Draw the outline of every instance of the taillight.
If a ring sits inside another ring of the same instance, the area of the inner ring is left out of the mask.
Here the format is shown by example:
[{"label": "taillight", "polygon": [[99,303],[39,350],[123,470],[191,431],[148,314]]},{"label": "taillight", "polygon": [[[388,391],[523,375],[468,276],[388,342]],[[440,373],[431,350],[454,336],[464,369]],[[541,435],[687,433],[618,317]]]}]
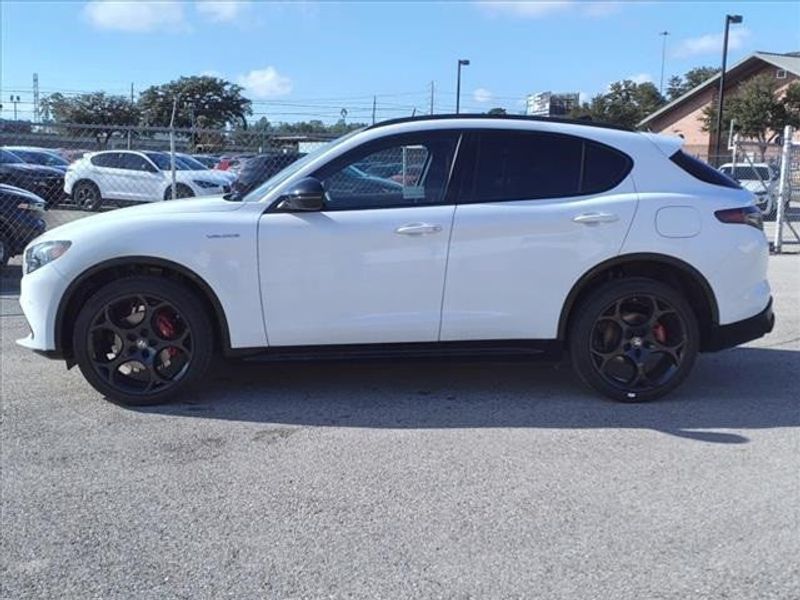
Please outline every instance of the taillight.
[{"label": "taillight", "polygon": [[743,224],[752,226],[763,231],[763,216],[760,210],[755,206],[742,207],[715,211],[715,215],[718,220],[723,223],[734,224]]}]

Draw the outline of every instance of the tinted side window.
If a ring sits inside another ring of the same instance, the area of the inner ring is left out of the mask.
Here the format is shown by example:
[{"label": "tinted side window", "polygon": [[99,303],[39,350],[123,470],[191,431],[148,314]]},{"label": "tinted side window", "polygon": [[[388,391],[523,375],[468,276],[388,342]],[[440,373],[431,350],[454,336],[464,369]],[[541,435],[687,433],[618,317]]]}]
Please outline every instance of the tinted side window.
[{"label": "tinted side window", "polygon": [[473,201],[484,202],[562,197],[578,195],[580,187],[583,141],[577,138],[552,134],[506,131],[483,132],[479,139]]},{"label": "tinted side window", "polygon": [[100,167],[104,167],[119,168],[120,166],[119,153],[104,153],[91,157],[91,163],[96,166]]},{"label": "tinted side window", "polygon": [[459,133],[439,131],[388,137],[367,143],[323,167],[314,175],[321,180],[326,192],[326,210],[346,210],[441,204],[444,200]]},{"label": "tinted side window", "polygon": [[143,171],[148,171],[153,169],[144,158],[136,154],[128,153],[121,153],[120,158],[121,156],[119,167],[120,168],[128,170]]},{"label": "tinted side window", "polygon": [[730,188],[740,188],[739,184],[728,176],[700,160],[693,157],[680,150],[670,157],[670,160],[690,175],[699,180],[712,184]]},{"label": "tinted side window", "polygon": [[632,162],[628,156],[612,148],[586,140],[584,152],[583,175],[580,194],[594,194],[603,192],[614,188],[624,179],[631,170]]}]

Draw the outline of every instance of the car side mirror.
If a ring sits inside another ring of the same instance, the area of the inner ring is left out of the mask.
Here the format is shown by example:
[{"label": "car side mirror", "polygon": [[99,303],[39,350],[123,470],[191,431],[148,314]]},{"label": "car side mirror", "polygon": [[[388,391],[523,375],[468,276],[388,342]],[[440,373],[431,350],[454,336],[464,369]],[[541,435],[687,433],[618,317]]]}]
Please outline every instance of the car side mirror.
[{"label": "car side mirror", "polygon": [[317,179],[312,177],[306,177],[294,183],[279,199],[275,207],[278,210],[286,212],[310,212],[323,210],[324,206],[325,192],[321,182]]}]

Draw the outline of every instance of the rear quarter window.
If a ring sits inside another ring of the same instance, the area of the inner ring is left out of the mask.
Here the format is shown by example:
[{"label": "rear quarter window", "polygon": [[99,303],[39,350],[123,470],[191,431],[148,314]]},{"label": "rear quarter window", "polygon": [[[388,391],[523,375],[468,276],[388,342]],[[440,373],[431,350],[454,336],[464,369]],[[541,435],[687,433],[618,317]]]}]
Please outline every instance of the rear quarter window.
[{"label": "rear quarter window", "polygon": [[740,189],[740,185],[733,179],[729,176],[715,169],[706,163],[680,150],[670,157],[670,160],[684,171],[696,179],[714,185],[736,189]]}]

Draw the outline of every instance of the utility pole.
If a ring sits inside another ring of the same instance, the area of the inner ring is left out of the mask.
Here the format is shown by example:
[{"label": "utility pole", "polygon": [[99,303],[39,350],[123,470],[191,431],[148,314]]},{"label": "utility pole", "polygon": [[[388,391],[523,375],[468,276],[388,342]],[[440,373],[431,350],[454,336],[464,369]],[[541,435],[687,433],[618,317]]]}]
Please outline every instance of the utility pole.
[{"label": "utility pole", "polygon": [[662,45],[662,50],[661,71],[659,92],[663,97],[663,91],[665,68],[666,45],[669,32],[665,30],[659,34],[663,38]]},{"label": "utility pole", "polygon": [[743,22],[743,17],[740,15],[726,15],[724,32],[722,58],[722,63],[720,75],[720,82],[718,94],[718,101],[716,121],[714,150],[719,161],[721,138],[721,132],[723,116],[724,100],[724,92],[726,69],[729,31],[730,24],[739,24]]},{"label": "utility pole", "polygon": [[34,107],[33,109],[34,115],[33,122],[40,122],[40,108],[39,87],[38,74],[33,72],[33,98]]},{"label": "utility pole", "polygon": [[377,96],[375,95],[373,96],[372,115],[372,124],[374,125],[376,121],[376,100]]},{"label": "utility pole", "polygon": [[20,101],[20,95],[15,96],[13,95],[14,94],[10,95],[10,101],[13,105],[14,122],[15,121],[17,120],[17,105]]},{"label": "utility pole", "polygon": [[430,115],[434,115],[434,81],[430,81]]},{"label": "utility pole", "polygon": [[456,114],[459,114],[460,110],[460,101],[461,79],[461,70],[463,66],[468,66],[471,62],[467,59],[459,59],[457,69],[457,80],[456,103]]}]

